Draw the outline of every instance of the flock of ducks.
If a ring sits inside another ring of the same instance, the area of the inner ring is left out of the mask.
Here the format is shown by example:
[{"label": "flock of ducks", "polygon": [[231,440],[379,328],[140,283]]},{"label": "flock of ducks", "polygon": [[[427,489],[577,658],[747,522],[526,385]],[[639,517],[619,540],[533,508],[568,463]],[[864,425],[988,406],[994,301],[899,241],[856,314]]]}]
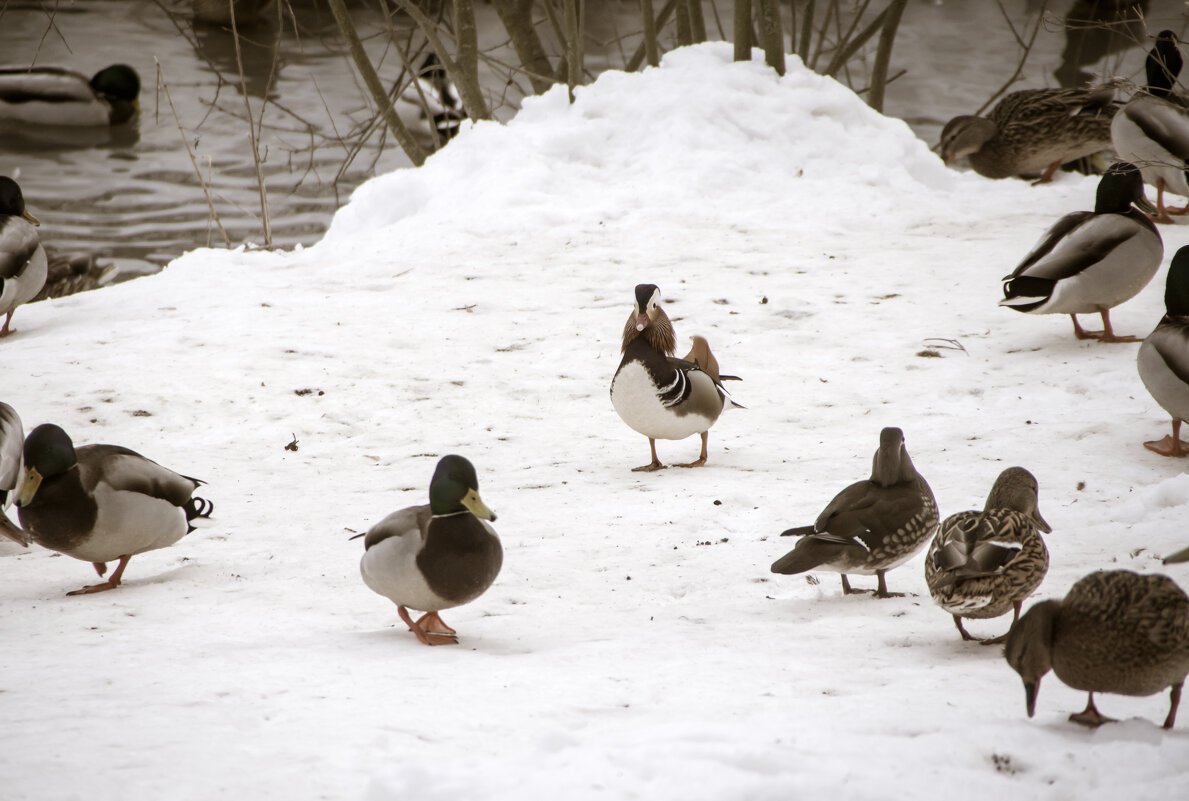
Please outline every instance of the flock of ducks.
[{"label": "flock of ducks", "polygon": [[[1010,467],[997,478],[981,511],[964,511],[941,519],[932,489],[913,465],[900,428],[883,429],[869,478],[849,485],[828,503],[812,524],[785,530],[797,544],[770,567],[777,575],[826,570],[840,573],[843,593],[872,592],[851,587],[850,575],[875,575],[877,597],[889,597],[885,575],[925,549],[924,576],[934,603],[951,616],[963,640],[975,640],[962,621],[1013,615],[1009,632],[981,643],[1005,643],[1004,655],[1024,683],[1028,715],[1034,714],[1040,679],[1051,670],[1069,686],[1089,692],[1087,708],[1070,719],[1092,726],[1106,721],[1094,707],[1094,692],[1146,696],[1170,687],[1170,708],[1163,727],[1172,728],[1189,664],[1189,598],[1171,579],[1121,570],[1096,572],[1078,581],[1063,600],[1045,600],[1020,613],[1048,571],[1049,555],[1041,534],[1052,530],[1039,512],[1038,481],[1023,467]],[[1156,220],[1186,211],[1164,206],[1164,189],[1189,196],[1189,112],[1171,90],[1181,65],[1175,37],[1163,31],[1147,60],[1148,86],[1120,109],[1103,90],[1033,90],[1011,94],[986,118],[956,117],[941,134],[944,159],[968,156],[976,172],[995,178],[1034,173],[1046,182],[1061,164],[1113,147],[1122,156],[1101,178],[1094,210],[1070,213],[1056,222],[1004,282],[1004,305],[1022,312],[1070,314],[1076,336],[1108,342],[1139,341],[1113,332],[1108,310],[1137,294],[1155,275],[1163,257],[1163,241],[1152,219],[1141,211],[1144,181],[1157,186]],[[117,566],[106,580],[67,594],[88,594],[116,589],[133,555],[172,545],[212,515],[213,503],[195,494],[203,484],[116,444],[76,446],[57,425],[41,424],[25,436],[16,410],[0,401],[0,534],[26,546],[31,542],[92,564],[102,578],[113,561]],[[457,634],[439,614],[479,597],[498,577],[504,556],[491,511],[479,497],[476,469],[465,457],[450,454],[439,460],[429,484],[429,504],[394,511],[365,533],[359,572],[366,586],[395,603],[399,616],[421,643],[432,646],[457,643]],[[722,374],[706,340],[696,336],[686,357],[675,357],[677,339],[656,284],[637,285],[609,395],[622,421],[649,440],[651,460],[634,471],[662,470],[655,441],[701,437],[700,456],[682,467],[706,465],[709,430],[727,408],[738,407],[722,382],[739,378]],[[1155,400],[1173,416],[1172,436],[1144,445],[1166,456],[1185,456],[1189,446],[1179,439],[1180,423],[1189,417],[1189,245],[1174,256],[1167,278],[1165,317],[1140,346],[1137,371]],[[63,70],[0,71],[0,116],[15,109],[43,123],[55,97],[93,124],[118,124],[135,114],[139,80],[118,64],[89,79]],[[6,315],[0,337],[10,335],[14,309],[35,296],[45,282],[46,258],[17,183],[0,176],[0,313]],[[1085,331],[1075,315],[1099,313],[1103,331]],[[19,527],[3,511],[16,505]],[[1168,560],[1189,561],[1189,548]]]}]

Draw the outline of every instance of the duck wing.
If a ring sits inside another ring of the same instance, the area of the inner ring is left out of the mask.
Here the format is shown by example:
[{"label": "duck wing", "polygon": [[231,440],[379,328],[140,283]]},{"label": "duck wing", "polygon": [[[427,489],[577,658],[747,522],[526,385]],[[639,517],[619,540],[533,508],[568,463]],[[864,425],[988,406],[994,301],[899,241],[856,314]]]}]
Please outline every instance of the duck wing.
[{"label": "duck wing", "polygon": [[1122,112],[1126,118],[1136,125],[1145,137],[1153,141],[1174,157],[1184,161],[1189,159],[1189,109],[1157,98],[1144,96],[1126,105]]},{"label": "duck wing", "polygon": [[196,479],[181,475],[127,448],[113,445],[90,445],[75,449],[82,485],[87,494],[92,494],[101,482],[116,491],[131,492],[167,501],[180,508],[185,507],[194,491],[201,482]]},{"label": "duck wing", "polygon": [[34,101],[61,103],[75,101],[87,102],[94,100],[94,92],[91,88],[89,79],[81,74],[70,70],[52,67],[44,67],[30,70],[17,68],[0,69],[0,101],[15,104]]},{"label": "duck wing", "polygon": [[364,541],[365,551],[385,540],[394,537],[415,536],[423,541],[432,516],[432,511],[429,504],[418,506],[409,507],[393,512],[384,518],[367,532]]}]

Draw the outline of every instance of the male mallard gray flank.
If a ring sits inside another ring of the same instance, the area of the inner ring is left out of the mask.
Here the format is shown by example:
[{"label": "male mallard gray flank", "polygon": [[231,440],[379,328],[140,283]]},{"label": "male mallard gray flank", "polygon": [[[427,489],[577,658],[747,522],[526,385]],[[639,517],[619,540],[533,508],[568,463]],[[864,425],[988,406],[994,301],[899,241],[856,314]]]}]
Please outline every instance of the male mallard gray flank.
[{"label": "male mallard gray flank", "polygon": [[[1111,165],[1098,184],[1095,210],[1074,212],[1061,217],[1043,236],[1012,273],[1004,277],[1004,298],[999,304],[1025,313],[1044,314],[1055,313],[1071,315],[1076,338],[1113,342],[1136,342],[1137,337],[1116,335],[1110,325],[1109,310],[1136,295],[1153,278],[1163,258],[1163,239],[1150,219],[1131,205],[1143,198],[1143,183],[1139,172],[1133,164],[1122,162]],[[1079,325],[1076,314],[1100,313],[1103,331],[1086,331]]]},{"label": "male mallard gray flank", "polygon": [[1182,421],[1189,419],[1189,246],[1183,246],[1173,257],[1166,280],[1165,303],[1166,313],[1157,326],[1144,341],[1137,354],[1137,367],[1141,380],[1155,401],[1170,414],[1172,419],[1172,433],[1161,440],[1144,442],[1145,447],[1164,456],[1180,457],[1189,455],[1189,444],[1179,438]]},{"label": "male mallard gray flank", "polygon": [[16,500],[21,524],[33,541],[46,548],[92,563],[100,576],[106,575],[106,562],[118,560],[119,564],[107,581],[72,591],[68,595],[86,594],[116,589],[132,555],[170,546],[194,529],[190,521],[209,517],[213,505],[192,494],[202,482],[176,473],[124,447],[113,445],[90,445],[76,448],[64,430],[53,424],[41,424],[30,433],[24,444],[24,473]]},{"label": "male mallard gray flank", "polygon": [[940,140],[942,158],[947,165],[963,155],[968,156],[973,169],[982,176],[994,179],[1041,174],[1034,184],[1048,182],[1060,165],[1103,151],[1111,146],[1111,120],[1116,111],[1112,87],[1094,89],[1033,89],[1014,92],[1005,96],[993,109],[987,118],[965,115],[952,118],[943,129]]},{"label": "male mallard gray flank", "polygon": [[[450,455],[441,458],[429,485],[430,505],[404,508],[390,514],[365,533],[365,551],[359,567],[366,586],[396,603],[399,616],[424,645],[457,644],[456,632],[442,621],[438,612],[473,601],[489,588],[501,570],[503,555],[501,542],[489,522],[497,517],[480,499],[474,466],[462,456]],[[406,607],[426,612],[418,621],[411,620]]]},{"label": "male mallard gray flank", "polygon": [[1172,90],[1183,64],[1175,33],[1166,29],[1158,35],[1155,47],[1149,53],[1145,64],[1147,87],[1137,92],[1113,120],[1111,131],[1113,144],[1119,158],[1137,164],[1143,174],[1144,181],[1157,187],[1156,220],[1163,223],[1172,223],[1171,214],[1189,214],[1189,207],[1170,209],[1164,206],[1164,193],[1166,189],[1182,196],[1189,195],[1189,182],[1185,173],[1189,166],[1189,108]]},{"label": "male mallard gray flank", "polygon": [[140,80],[135,70],[125,64],[116,64],[99,71],[90,79],[75,71],[53,67],[21,68],[0,68],[0,120],[41,125],[68,127],[97,127],[123,124],[139,111],[137,99],[140,89]]},{"label": "male mallard gray flank", "polygon": [[24,440],[22,424],[14,408],[6,403],[0,401],[0,534],[24,546],[29,545],[25,532],[13,525],[5,513],[5,509],[15,500],[15,494],[20,482],[23,463],[22,455]]},{"label": "male mallard gray flank", "polygon": [[0,314],[7,315],[0,329],[0,339],[15,331],[10,327],[12,317],[17,307],[31,300],[40,292],[46,281],[47,273],[47,258],[34,227],[40,224],[26,208],[19,185],[10,178],[0,175]]},{"label": "male mallard gray flank", "polygon": [[903,594],[887,592],[885,572],[910,559],[938,530],[937,506],[931,488],[915,469],[906,449],[902,430],[890,427],[881,432],[879,448],[874,457],[871,478],[848,486],[829,503],[813,525],[785,530],[780,536],[801,536],[795,548],[770,566],[773,573],[793,574],[819,569],[840,572],[844,594],[863,591],[851,589],[847,574],[877,575],[876,598]]},{"label": "male mallard gray flank", "polygon": [[[998,617],[1013,610],[1013,624],[1019,617],[1022,603],[1042,582],[1049,565],[1048,553],[1039,531],[1050,532],[1051,528],[1038,511],[1038,482],[1030,472],[1019,466],[1002,471],[991,489],[983,511],[965,511],[947,517],[942,523],[925,561],[925,578],[933,599],[940,607],[951,614],[963,640],[977,640],[963,626],[962,618],[982,619]],[[1004,636],[979,641],[985,644],[1003,642]]]},{"label": "male mallard gray flank", "polygon": [[656,455],[655,439],[681,440],[695,434],[701,435],[701,451],[698,459],[680,467],[701,467],[707,460],[708,431],[727,406],[737,406],[721,383],[722,379],[736,377],[719,375],[717,362],[703,337],[694,337],[692,351],[683,359],[673,358],[676,340],[672,325],[660,303],[660,289],[652,284],[639,284],[635,289],[635,309],[625,324],[621,349],[623,356],[612,382],[610,391],[613,407],[626,424],[649,439],[652,462],[633,471],[653,471],[664,467]]},{"label": "male mallard gray flank", "polygon": [[1033,717],[1040,681],[1051,668],[1066,685],[1089,693],[1086,710],[1069,716],[1073,722],[1095,727],[1111,720],[1101,715],[1094,705],[1094,692],[1147,697],[1170,687],[1170,708],[1162,727],[1173,728],[1185,678],[1189,671],[1189,598],[1173,580],[1161,575],[1143,575],[1124,570],[1094,572],[1075,583],[1063,600],[1046,600],[1033,605],[1007,634],[1005,657],[1024,682],[1028,716]]}]

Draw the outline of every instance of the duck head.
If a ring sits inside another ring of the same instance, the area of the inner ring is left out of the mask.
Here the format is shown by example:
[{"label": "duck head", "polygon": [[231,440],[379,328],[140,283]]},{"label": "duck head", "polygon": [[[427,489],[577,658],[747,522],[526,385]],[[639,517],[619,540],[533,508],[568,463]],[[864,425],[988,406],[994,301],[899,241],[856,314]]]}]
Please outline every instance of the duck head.
[{"label": "duck head", "polygon": [[949,165],[958,158],[979,152],[983,146],[998,134],[998,126],[989,119],[970,115],[961,115],[950,120],[942,130],[939,143],[940,151],[945,164]]},{"label": "duck head", "polygon": [[1047,533],[1051,533],[1051,528],[1039,513],[1038,506],[1038,482],[1029,471],[1021,467],[1012,467],[1003,471],[997,479],[989,494],[984,510],[989,511],[993,509],[1011,509],[1027,515],[1036,523],[1037,528]]},{"label": "duck head", "polygon": [[886,487],[912,480],[918,476],[906,449],[902,430],[895,427],[888,427],[881,430],[880,445],[873,459],[871,482],[879,486]]},{"label": "duck head", "polygon": [[445,515],[468,511],[476,517],[494,522],[496,515],[483,502],[479,496],[477,477],[474,467],[466,458],[458,455],[446,455],[439,462],[430,483],[430,506],[434,515]]},{"label": "duck head", "polygon": [[1109,167],[1100,180],[1096,194],[1095,214],[1126,213],[1133,204],[1156,210],[1144,199],[1144,188],[1142,174],[1134,164],[1127,162],[1116,162]]},{"label": "duck head", "polygon": [[1006,638],[1004,656],[1013,669],[1020,675],[1025,690],[1027,715],[1033,718],[1041,678],[1053,668],[1051,663],[1054,621],[1061,605],[1058,600],[1047,600],[1035,604],[1013,625]]},{"label": "duck head", "polygon": [[671,355],[675,352],[676,341],[671,322],[661,305],[661,294],[659,288],[652,284],[640,284],[635,287],[633,313],[625,324],[621,352],[626,350],[629,344],[639,336],[643,336],[654,348],[667,355]]},{"label": "duck head", "polygon": [[141,87],[139,76],[133,68],[124,64],[115,64],[101,70],[92,77],[90,85],[96,95],[111,104],[113,110],[111,122],[117,124],[124,122],[139,112],[138,96]]},{"label": "duck head", "polygon": [[1171,262],[1166,280],[1165,303],[1167,315],[1171,317],[1189,317],[1189,245],[1180,248],[1174,256]]},{"label": "duck head", "polygon": [[23,195],[17,182],[7,176],[0,176],[0,215],[17,216],[21,217],[30,223],[37,226],[41,223],[26,209]]},{"label": "duck head", "polygon": [[1157,35],[1156,44],[1147,56],[1145,63],[1146,80],[1149,93],[1158,97],[1167,97],[1172,94],[1172,88],[1175,84],[1183,65],[1183,58],[1179,50],[1177,38],[1172,30],[1163,30]]},{"label": "duck head", "polygon": [[26,438],[24,448],[24,473],[14,502],[18,507],[28,505],[34,498],[43,480],[65,473],[76,466],[77,461],[72,441],[63,429],[53,424],[42,424],[35,428]]}]

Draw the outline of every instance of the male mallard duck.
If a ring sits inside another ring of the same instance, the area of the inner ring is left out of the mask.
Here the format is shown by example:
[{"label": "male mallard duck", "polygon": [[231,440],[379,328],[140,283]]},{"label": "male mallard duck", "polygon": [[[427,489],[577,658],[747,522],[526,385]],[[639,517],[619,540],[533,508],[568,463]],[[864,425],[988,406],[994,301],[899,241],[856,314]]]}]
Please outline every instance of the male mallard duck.
[{"label": "male mallard duck", "polygon": [[1109,721],[1096,710],[1093,697],[1095,691],[1143,697],[1171,687],[1169,712],[1162,727],[1173,728],[1183,683],[1189,671],[1189,598],[1173,580],[1161,575],[1143,575],[1124,570],[1094,572],[1075,583],[1063,600],[1047,600],[1034,604],[1012,628],[1006,638],[1005,657],[1024,682],[1028,716],[1033,717],[1040,680],[1051,668],[1067,686],[1090,693],[1085,711],[1069,716],[1073,722],[1095,727]]},{"label": "male mallard duck", "polygon": [[649,438],[652,462],[633,471],[653,471],[664,467],[656,455],[655,439],[681,440],[694,434],[701,434],[701,454],[696,461],[678,466],[693,467],[704,465],[707,459],[708,430],[728,405],[742,407],[731,399],[721,382],[735,376],[721,376],[705,338],[694,337],[691,351],[683,360],[672,357],[677,343],[671,322],[660,304],[660,290],[653,284],[640,284],[635,289],[635,308],[625,325],[621,349],[623,356],[612,381],[610,392],[613,405],[620,417],[633,429]]},{"label": "male mallard duck", "polygon": [[1152,396],[1172,417],[1172,433],[1162,440],[1145,442],[1145,447],[1164,456],[1189,456],[1189,444],[1179,439],[1181,423],[1189,418],[1189,246],[1183,246],[1173,257],[1166,280],[1165,304],[1166,313],[1157,326],[1142,343],[1137,354],[1137,368],[1142,381]]},{"label": "male mallard duck", "polygon": [[[499,539],[489,522],[497,516],[481,502],[474,466],[462,456],[448,454],[439,461],[429,486],[430,505],[404,508],[389,515],[364,534],[365,551],[359,566],[366,586],[396,603],[399,615],[424,645],[457,644],[456,632],[442,621],[438,612],[473,601],[491,586],[501,569],[503,554]],[[410,618],[406,607],[427,612],[415,622]]]},{"label": "male mallard duck", "polygon": [[116,588],[132,555],[172,545],[192,530],[191,520],[209,517],[213,504],[192,494],[202,482],[173,472],[127,448],[113,445],[90,445],[76,448],[64,430],[52,423],[36,426],[24,443],[24,476],[16,499],[21,525],[39,545],[91,563],[101,577],[106,573],[106,562],[119,559],[119,565],[107,581],[67,593],[73,595],[99,592]]},{"label": "male mallard duck", "polygon": [[1119,158],[1137,164],[1142,172],[1144,180],[1157,188],[1156,220],[1165,223],[1172,222],[1170,214],[1189,214],[1189,208],[1166,209],[1163,197],[1165,189],[1183,196],[1189,195],[1186,171],[1189,167],[1189,109],[1172,91],[1183,62],[1174,32],[1165,30],[1158,35],[1156,44],[1146,59],[1147,88],[1139,90],[1115,117],[1111,127],[1112,142]]},{"label": "male mallard duck", "polygon": [[[1022,603],[1042,582],[1049,565],[1048,553],[1039,531],[1050,532],[1051,528],[1038,512],[1038,482],[1030,472],[1019,466],[1003,470],[992,487],[983,511],[965,511],[947,517],[942,523],[925,561],[925,578],[934,601],[952,616],[963,640],[976,640],[964,628],[962,618],[983,619],[998,617],[1013,609],[1013,624],[1019,617]],[[1002,642],[1005,636],[979,641],[985,644]]]},{"label": "male mallard duck", "polygon": [[0,401],[0,534],[26,547],[28,542],[24,532],[11,523],[4,511],[14,499],[21,478],[24,435],[20,419],[13,406]]},{"label": "male mallard duck", "polygon": [[42,125],[76,127],[118,125],[131,119],[139,110],[137,99],[140,88],[139,77],[133,68],[123,64],[116,64],[99,71],[89,80],[82,74],[62,68],[50,67],[0,69],[0,120]]},{"label": "male mallard duck", "polygon": [[8,177],[0,176],[0,314],[7,315],[0,332],[0,338],[14,331],[9,327],[16,308],[34,298],[44,286],[47,275],[47,258],[34,227],[40,223],[27,211],[19,185]]},{"label": "male mallard duck", "polygon": [[[1143,197],[1143,185],[1139,170],[1131,163],[1119,162],[1109,168],[1098,184],[1095,211],[1073,212],[1062,217],[1051,227],[1010,275],[1004,277],[1004,298],[999,304],[1022,312],[1040,314],[1057,313],[1071,315],[1076,338],[1097,339],[1102,342],[1136,342],[1136,337],[1115,335],[1110,325],[1109,310],[1136,295],[1151,279],[1159,268],[1163,254],[1162,238],[1150,219],[1131,205]],[[1090,332],[1082,329],[1075,315],[1099,312],[1103,322],[1103,332]]]},{"label": "male mallard duck", "polygon": [[1061,165],[1104,150],[1111,146],[1111,120],[1117,109],[1110,86],[1096,89],[1036,89],[1019,91],[1006,95],[993,109],[988,118],[966,115],[953,118],[944,126],[940,140],[941,154],[947,166],[960,156],[967,155],[973,169],[982,176],[994,179],[1041,174],[1034,184],[1048,182]]},{"label": "male mallard duck", "polygon": [[879,448],[875,454],[871,478],[851,485],[835,496],[812,525],[785,530],[780,536],[801,536],[794,549],[771,565],[773,573],[794,574],[816,569],[840,572],[844,594],[862,591],[851,588],[846,574],[877,575],[876,597],[889,597],[903,593],[888,593],[884,573],[905,562],[922,547],[937,530],[939,515],[931,488],[914,467],[905,446],[902,429],[889,427],[882,429]]}]

